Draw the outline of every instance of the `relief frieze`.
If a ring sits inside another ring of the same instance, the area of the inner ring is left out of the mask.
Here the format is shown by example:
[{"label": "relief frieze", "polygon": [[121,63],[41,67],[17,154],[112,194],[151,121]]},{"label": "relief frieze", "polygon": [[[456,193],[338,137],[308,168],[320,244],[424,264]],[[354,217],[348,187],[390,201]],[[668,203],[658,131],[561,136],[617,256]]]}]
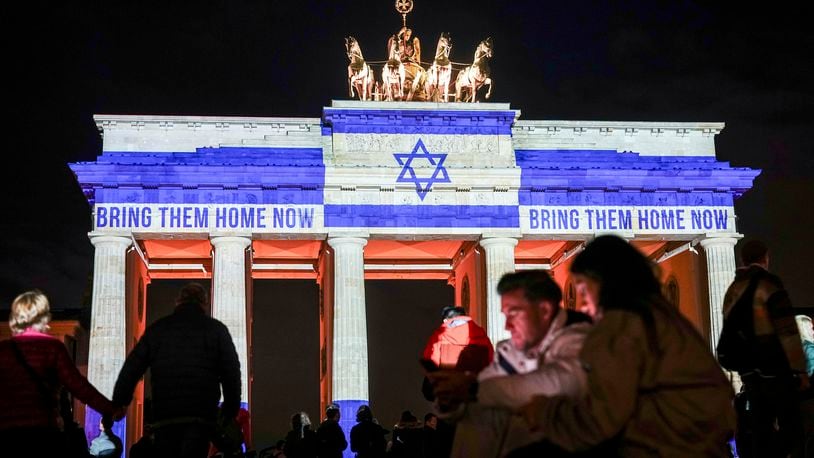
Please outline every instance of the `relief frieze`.
[{"label": "relief frieze", "polygon": [[[391,154],[395,152],[402,152],[411,150],[415,144],[416,138],[408,135],[382,134],[366,133],[364,134],[346,134],[341,136],[340,142],[334,142],[336,156],[347,154]],[[463,136],[422,135],[421,138],[430,150],[441,151],[453,154],[461,153],[497,154],[499,148],[498,137],[485,135]]]}]

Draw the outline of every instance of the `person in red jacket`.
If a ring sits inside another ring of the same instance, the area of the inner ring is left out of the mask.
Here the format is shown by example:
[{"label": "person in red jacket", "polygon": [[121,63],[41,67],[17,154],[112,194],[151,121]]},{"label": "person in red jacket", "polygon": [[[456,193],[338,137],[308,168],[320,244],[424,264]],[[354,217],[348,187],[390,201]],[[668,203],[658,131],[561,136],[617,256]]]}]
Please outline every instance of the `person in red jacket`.
[{"label": "person in red jacket", "polygon": [[[494,348],[484,329],[468,316],[464,308],[448,306],[442,309],[442,324],[430,337],[423,352],[422,357],[426,371],[430,372],[436,369],[446,369],[477,374],[492,362],[494,355]],[[440,456],[448,456],[452,448],[454,429],[444,421],[438,421],[437,451]],[[436,401],[432,385],[425,375],[422,385],[422,392],[427,401]],[[446,411],[452,407],[441,402],[437,407],[442,411]]]},{"label": "person in red jacket", "polygon": [[0,443],[2,456],[51,457],[64,453],[65,440],[60,431],[66,426],[59,413],[59,394],[62,387],[101,414],[118,419],[122,418],[124,410],[118,409],[81,374],[71,359],[65,346],[61,341],[47,333],[51,316],[49,302],[46,296],[39,291],[35,290],[18,295],[12,303],[9,324],[13,335],[11,339],[0,342]]},{"label": "person in red jacket", "polygon": [[464,308],[447,306],[442,311],[443,323],[431,336],[423,352],[423,359],[432,361],[437,367],[445,369],[453,369],[477,373],[490,364],[494,354],[494,348],[484,329],[467,316]]}]

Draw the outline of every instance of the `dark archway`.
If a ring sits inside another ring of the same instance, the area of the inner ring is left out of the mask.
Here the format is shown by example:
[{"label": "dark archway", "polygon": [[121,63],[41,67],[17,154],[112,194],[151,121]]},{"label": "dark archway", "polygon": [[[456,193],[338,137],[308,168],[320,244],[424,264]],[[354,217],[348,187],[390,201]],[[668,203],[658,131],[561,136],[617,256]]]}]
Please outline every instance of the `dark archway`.
[{"label": "dark archway", "polygon": [[320,346],[319,337],[319,287],[315,280],[254,280],[251,354],[253,370],[252,401],[253,442],[257,450],[274,444],[277,440],[282,439],[290,428],[290,418],[295,412],[304,411],[309,415],[315,429],[321,419],[319,383]]}]

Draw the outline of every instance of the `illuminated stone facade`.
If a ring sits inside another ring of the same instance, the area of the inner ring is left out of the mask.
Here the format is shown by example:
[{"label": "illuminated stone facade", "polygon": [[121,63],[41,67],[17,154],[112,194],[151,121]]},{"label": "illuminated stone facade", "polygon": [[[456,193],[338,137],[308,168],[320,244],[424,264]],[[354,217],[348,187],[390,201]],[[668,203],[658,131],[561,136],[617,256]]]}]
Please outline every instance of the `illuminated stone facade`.
[{"label": "illuminated stone facade", "polygon": [[245,282],[253,278],[312,278],[321,284],[321,402],[340,402],[345,420],[354,418],[353,407],[368,400],[368,379],[364,279],[442,279],[455,286],[457,299],[496,341],[505,336],[495,284],[502,274],[516,269],[547,268],[566,289],[570,258],[597,234],[614,233],[626,238],[660,265],[664,276],[680,293],[678,306],[713,343],[720,331],[721,295],[734,273],[735,199],[750,188],[758,170],[733,167],[715,158],[714,138],[724,124],[572,121],[524,121],[508,104],[396,103],[335,101],[320,118],[240,118],[165,116],[96,116],[104,140],[103,151],[95,162],[71,164],[94,210],[94,230],[90,235],[97,249],[89,373],[92,382],[107,392],[112,386],[104,366],[122,358],[144,326],[144,313],[131,314],[125,310],[143,309],[146,284],[154,278],[212,278],[214,314],[231,328],[244,371],[244,402],[251,402],[251,335],[247,327],[251,298]]}]

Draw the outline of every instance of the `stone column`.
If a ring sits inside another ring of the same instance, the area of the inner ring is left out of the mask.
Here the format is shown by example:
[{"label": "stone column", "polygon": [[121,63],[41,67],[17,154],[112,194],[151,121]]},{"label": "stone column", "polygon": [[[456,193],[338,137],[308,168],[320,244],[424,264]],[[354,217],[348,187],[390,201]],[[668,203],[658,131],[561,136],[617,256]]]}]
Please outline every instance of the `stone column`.
[{"label": "stone column", "polygon": [[[104,395],[111,399],[116,380],[126,357],[126,295],[126,254],[131,242],[130,237],[95,235],[91,234],[90,239],[95,248],[91,317],[88,363],[88,380]],[[88,434],[98,434],[100,415],[89,407],[86,407],[85,427]],[[124,421],[116,424],[114,430],[123,440],[126,429]]]},{"label": "stone column", "polygon": [[721,236],[709,237],[700,241],[706,255],[709,297],[710,333],[710,342],[713,355],[723,326],[723,311],[722,311],[724,295],[734,278],[736,266],[734,248],[740,234],[726,234]]},{"label": "stone column", "polygon": [[515,271],[514,247],[519,243],[516,238],[503,237],[483,238],[479,243],[485,250],[487,287],[487,311],[486,315],[487,333],[493,344],[509,337],[509,333],[505,330],[505,318],[501,312],[501,304],[500,297],[497,291],[497,285],[502,275]]},{"label": "stone column", "polygon": [[334,249],[334,294],[332,366],[332,400],[340,406],[342,427],[347,435],[355,423],[354,418],[359,405],[368,403],[369,398],[368,375],[368,361],[365,298],[363,249],[367,242],[366,238],[356,237],[337,237],[328,239],[328,244]]},{"label": "stone column", "polygon": [[241,403],[243,407],[247,407],[249,394],[248,365],[247,318],[246,305],[246,271],[245,250],[251,243],[251,239],[247,237],[225,236],[218,236],[210,238],[214,249],[214,261],[212,287],[212,316],[226,325],[232,337],[240,361],[241,381]]}]

